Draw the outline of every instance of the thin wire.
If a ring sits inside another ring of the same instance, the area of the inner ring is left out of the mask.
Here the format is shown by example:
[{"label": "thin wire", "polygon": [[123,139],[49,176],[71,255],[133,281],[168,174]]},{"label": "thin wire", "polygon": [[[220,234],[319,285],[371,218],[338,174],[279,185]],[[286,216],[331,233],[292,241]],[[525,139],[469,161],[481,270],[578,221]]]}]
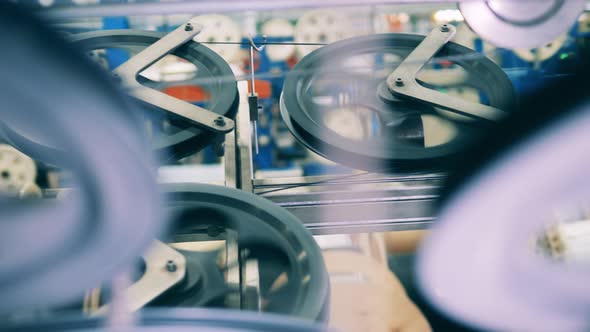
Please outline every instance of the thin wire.
[{"label": "thin wire", "polygon": [[[260,192],[256,192],[257,195],[262,195],[274,192],[282,191],[297,188],[303,187],[314,186],[320,184],[326,184],[337,181],[344,180],[365,175],[379,173],[379,171],[375,172],[364,172],[346,175],[323,180],[298,184],[294,184],[282,187],[264,191]],[[410,176],[406,176],[406,181],[434,180],[443,179],[447,176],[442,173],[438,173],[440,174],[431,175],[431,177],[417,178],[413,178]],[[415,176],[420,176],[420,174],[416,174]],[[388,169],[384,169],[381,171],[385,171]]]},{"label": "thin wire", "polygon": [[[299,42],[262,42],[258,44],[261,45],[291,45],[298,46],[296,45],[307,46],[324,46],[329,44],[327,43],[315,43],[305,42],[307,43]],[[201,41],[198,43],[205,44],[220,44],[235,45],[239,45],[250,46],[249,42],[243,42],[221,41]]]},{"label": "thin wire", "polygon": [[250,64],[251,74],[250,72],[251,78],[251,91],[253,95],[255,92],[255,77],[254,58],[254,48],[251,44],[250,47]]},{"label": "thin wire", "polygon": [[311,182],[298,184],[289,185],[284,187],[278,188],[260,192],[256,192],[257,195],[262,195],[274,192],[303,187],[311,186],[321,184],[323,184],[335,181],[343,180],[360,176],[361,175],[366,175],[371,173],[369,172],[363,172],[361,173],[349,174],[347,175],[329,179]]}]

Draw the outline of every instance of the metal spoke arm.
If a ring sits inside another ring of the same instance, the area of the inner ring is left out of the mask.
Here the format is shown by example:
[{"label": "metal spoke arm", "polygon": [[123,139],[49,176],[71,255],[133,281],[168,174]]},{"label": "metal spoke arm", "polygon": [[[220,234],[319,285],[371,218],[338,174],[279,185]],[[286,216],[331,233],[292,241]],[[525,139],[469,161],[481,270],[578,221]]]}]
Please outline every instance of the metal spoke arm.
[{"label": "metal spoke arm", "polygon": [[130,93],[134,98],[153,106],[190,121],[198,126],[211,131],[222,133],[226,133],[234,129],[234,121],[228,118],[203,108],[173,97],[162,92],[143,86],[133,87]]},{"label": "metal spoke arm", "polygon": [[393,95],[438,107],[458,114],[481,120],[492,121],[496,121],[505,115],[505,112],[499,109],[478,103],[468,101],[434,90],[424,87],[418,83],[416,78],[418,74],[422,69],[445,45],[455,35],[456,31],[454,26],[445,24],[432,30],[418,46],[404,60],[387,78],[387,87]]},{"label": "metal spoke arm", "polygon": [[138,80],[139,73],[155,63],[191,39],[201,31],[201,26],[196,24],[193,19],[171,32],[153,44],[143,50],[131,58],[113,71],[113,74],[120,79],[123,85],[131,96],[143,102],[175,115],[200,127],[207,130],[220,133],[225,133],[233,130],[234,126],[233,120],[197,106],[165,94],[159,91],[140,84]]},{"label": "metal spoke arm", "polygon": [[[168,245],[157,240],[155,240],[147,254],[143,256],[145,264],[145,272],[141,278],[127,289],[128,309],[132,311],[137,311],[182,281],[186,274],[186,259],[182,254]],[[90,314],[94,315],[101,315],[106,313],[110,306],[106,304]]]}]

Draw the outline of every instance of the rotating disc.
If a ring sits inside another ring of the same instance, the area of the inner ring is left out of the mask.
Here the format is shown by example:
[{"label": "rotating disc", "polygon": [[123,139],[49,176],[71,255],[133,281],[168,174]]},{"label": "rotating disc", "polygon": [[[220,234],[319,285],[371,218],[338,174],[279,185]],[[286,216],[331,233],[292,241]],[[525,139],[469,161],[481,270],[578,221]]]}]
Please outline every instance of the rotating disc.
[{"label": "rotating disc", "polygon": [[578,71],[574,77],[562,78],[523,100],[519,113],[508,117],[495,128],[502,136],[488,136],[476,145],[480,148],[466,151],[457,171],[451,175],[441,212],[432,234],[422,246],[418,268],[418,278],[421,289],[434,305],[455,319],[481,329],[504,331],[582,331],[589,329],[590,291],[588,284],[590,272],[586,264],[560,262],[536,252],[535,238],[553,224],[560,215],[576,215],[580,218],[588,218],[582,212],[588,209],[590,196],[588,170],[590,142],[590,106],[588,68]]},{"label": "rotating disc", "polygon": [[209,15],[202,15],[195,18],[197,23],[201,25],[203,30],[193,39],[198,42],[213,42],[218,43],[229,42],[234,44],[207,44],[207,47],[214,51],[227,61],[230,62],[235,61],[240,50],[240,45],[236,43],[241,41],[242,36],[240,28],[236,22],[229,16],[214,14]]},{"label": "rotating disc", "polygon": [[[309,322],[287,317],[267,314],[251,313],[224,310],[198,309],[152,309],[141,313],[138,323],[127,327],[131,331],[138,332],[142,331],[157,332],[187,332],[191,331],[214,332],[256,332],[269,332],[273,331],[296,332],[318,332],[326,330],[323,326],[313,324]],[[45,319],[38,321],[19,323],[6,326],[0,326],[4,332],[31,331],[64,332],[107,332],[113,330],[113,324],[104,318],[88,318],[77,316],[71,316],[54,319]]]},{"label": "rotating disc", "polygon": [[[0,199],[0,241],[2,256],[0,268],[0,313],[10,312],[63,304],[82,295],[85,290],[110,277],[119,269],[132,262],[161,230],[162,212],[160,208],[160,196],[154,178],[156,165],[146,144],[134,114],[128,107],[124,98],[101,72],[79,53],[72,51],[71,47],[48,28],[13,5],[2,3],[0,7],[0,40],[7,49],[0,64],[3,77],[11,84],[3,84],[0,90],[0,100],[5,107],[0,109],[3,132],[7,128],[24,127],[41,136],[51,137],[63,153],[51,156],[30,146],[24,151],[28,156],[38,152],[41,158],[48,157],[71,172],[78,193],[62,201]],[[117,161],[117,168],[113,171],[113,161]]]},{"label": "rotating disc", "polygon": [[[194,236],[207,240],[225,239],[228,244],[233,236],[239,255],[240,264],[247,267],[249,263],[255,261],[257,266],[258,294],[255,301],[262,305],[261,311],[288,315],[311,320],[324,320],[327,313],[329,287],[327,274],[321,252],[315,241],[299,220],[285,210],[263,198],[237,190],[224,187],[198,184],[171,184],[165,186],[170,198],[170,210],[176,221],[175,238],[189,241]],[[219,300],[219,295],[225,295],[232,290],[223,284],[223,273],[216,268],[218,252],[200,253],[181,251],[187,258],[187,281],[198,280],[193,286],[176,288],[156,299],[152,305],[161,306],[211,306],[218,302],[210,300]],[[196,264],[195,268],[190,268],[191,260]],[[232,249],[226,249],[226,253]]]},{"label": "rotating disc", "polygon": [[353,32],[350,29],[351,25],[350,20],[347,16],[341,13],[334,11],[319,9],[321,10],[312,10],[307,12],[299,18],[295,27],[294,38],[295,42],[302,45],[296,45],[297,55],[302,58],[319,47],[321,47],[316,45],[304,45],[307,43],[321,43],[329,44],[352,36]]},{"label": "rotating disc", "polygon": [[[208,98],[203,106],[211,111],[224,116],[233,117],[237,109],[238,98],[237,87],[234,74],[226,62],[211,50],[203,45],[195,42],[188,42],[175,50],[172,54],[180,58],[187,60],[196,67],[195,76],[188,81],[171,83],[150,81],[144,84],[158,90],[178,84],[190,84],[198,86],[207,93]],[[202,130],[148,107],[145,111],[146,117],[152,124],[151,137],[151,143],[157,154],[173,159],[179,159],[198,152],[213,141],[216,135],[206,130]],[[107,49],[118,49],[125,50],[131,55],[156,42],[162,37],[163,33],[135,30],[107,30],[78,34],[71,37],[72,44],[83,51],[93,55],[100,51]],[[11,142],[18,146],[34,145],[29,149],[50,149],[51,153],[60,154],[50,144],[51,140],[47,138],[38,138],[31,135],[30,131],[21,132],[13,128],[8,128],[7,133]]]},{"label": "rotating disc", "polygon": [[525,1],[488,0],[490,1],[467,1],[459,3],[459,8],[466,21],[473,30],[484,39],[498,47],[513,48],[531,48],[540,47],[549,43],[557,38],[571,27],[584,9],[585,0],[561,0]]},{"label": "rotating disc", "polygon": [[[445,162],[472,141],[474,132],[480,131],[482,124],[465,121],[456,116],[447,116],[432,107],[392,96],[383,83],[404,58],[418,46],[424,37],[415,35],[397,34],[382,34],[370,36],[353,38],[322,47],[303,58],[287,76],[281,99],[281,115],[294,136],[308,148],[326,158],[350,167],[371,171],[416,171],[442,169]],[[418,80],[425,86],[449,93],[454,89],[468,88],[475,89],[481,102],[500,109],[506,109],[515,101],[515,94],[509,78],[499,67],[486,57],[458,44],[448,42],[437,55],[442,60],[434,62],[448,68],[443,70],[425,68],[418,74]],[[354,131],[331,126],[326,120],[338,118],[339,113],[345,114],[348,122],[352,112],[357,114],[357,125]],[[448,134],[438,135],[443,128]]]}]

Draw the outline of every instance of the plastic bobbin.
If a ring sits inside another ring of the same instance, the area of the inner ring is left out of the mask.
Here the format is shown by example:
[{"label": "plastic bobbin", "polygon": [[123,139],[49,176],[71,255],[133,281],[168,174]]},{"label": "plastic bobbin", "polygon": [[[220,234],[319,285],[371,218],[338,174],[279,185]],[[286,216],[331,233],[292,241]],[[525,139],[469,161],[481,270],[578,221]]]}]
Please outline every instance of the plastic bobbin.
[{"label": "plastic bobbin", "polygon": [[[351,25],[350,18],[341,13],[327,10],[313,10],[306,13],[298,19],[295,29],[295,33],[294,38],[296,43],[320,43],[327,44],[353,36],[353,32],[350,29]],[[319,45],[297,45],[296,50],[298,57],[302,58],[314,50],[320,47]]]},{"label": "plastic bobbin", "polygon": [[[206,43],[208,42],[213,44],[204,44],[209,48],[213,50],[227,61],[230,62],[235,59],[240,49],[239,43],[242,37],[239,26],[233,19],[228,16],[215,14],[209,15],[202,15],[195,18],[195,22],[199,24],[203,27],[201,32],[193,39],[196,41]],[[232,42],[236,44],[216,44],[222,42]]]},{"label": "plastic bobbin", "polygon": [[29,157],[9,145],[4,144],[0,144],[0,192],[3,192],[11,194],[18,194],[22,188],[29,184],[34,184],[37,174],[37,168],[35,162]]},{"label": "plastic bobbin", "polygon": [[[291,38],[294,36],[295,30],[294,26],[288,20],[276,18],[277,19],[272,19],[264,23],[261,29],[262,34],[272,37]],[[268,45],[266,49],[266,54],[270,60],[276,62],[287,61],[295,52],[295,45]]]}]

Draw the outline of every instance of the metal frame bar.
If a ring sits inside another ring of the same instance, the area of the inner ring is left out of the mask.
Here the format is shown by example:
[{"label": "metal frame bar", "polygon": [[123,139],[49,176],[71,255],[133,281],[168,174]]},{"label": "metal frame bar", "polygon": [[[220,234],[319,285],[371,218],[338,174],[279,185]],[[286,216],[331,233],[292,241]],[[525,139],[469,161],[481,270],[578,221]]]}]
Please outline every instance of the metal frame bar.
[{"label": "metal frame bar", "polygon": [[[85,17],[120,16],[137,16],[146,15],[191,14],[220,13],[241,12],[263,10],[280,10],[314,8],[355,6],[394,5],[429,4],[455,4],[459,2],[476,1],[482,0],[361,0],[327,0],[323,1],[309,0],[250,0],[246,1],[234,0],[187,0],[179,2],[146,3],[142,2],[77,6],[65,6],[41,10],[48,18],[59,20],[68,18]],[[535,1],[549,1],[547,0],[531,0]]]},{"label": "metal frame bar", "polygon": [[224,163],[226,179],[225,180],[226,186],[237,188],[249,192],[253,192],[253,186],[252,182],[253,174],[251,140],[251,130],[249,118],[248,87],[247,81],[238,81],[239,102],[238,111],[235,122],[235,129],[226,135],[225,142]]},{"label": "metal frame bar", "polygon": [[[410,178],[406,181],[373,174],[368,181],[343,181],[327,182],[316,185],[312,188],[305,186],[305,192],[300,191],[301,186],[293,187],[288,185],[285,190],[271,193],[264,196],[298,217],[313,234],[328,234],[370,232],[411,230],[428,228],[435,219],[438,195],[442,179],[431,179],[427,176],[420,180]],[[255,192],[269,187],[255,187]],[[296,180],[305,182],[307,178],[303,177]]]},{"label": "metal frame bar", "polygon": [[226,178],[226,185],[258,194],[285,208],[300,219],[313,234],[329,234],[409,230],[428,228],[434,220],[439,188],[445,177],[443,173],[427,174],[418,174],[398,176],[369,173],[362,173],[344,176],[320,176],[285,178],[253,179],[251,129],[249,118],[248,92],[247,81],[239,81],[238,86],[240,102],[234,131],[226,134],[224,163]]}]

